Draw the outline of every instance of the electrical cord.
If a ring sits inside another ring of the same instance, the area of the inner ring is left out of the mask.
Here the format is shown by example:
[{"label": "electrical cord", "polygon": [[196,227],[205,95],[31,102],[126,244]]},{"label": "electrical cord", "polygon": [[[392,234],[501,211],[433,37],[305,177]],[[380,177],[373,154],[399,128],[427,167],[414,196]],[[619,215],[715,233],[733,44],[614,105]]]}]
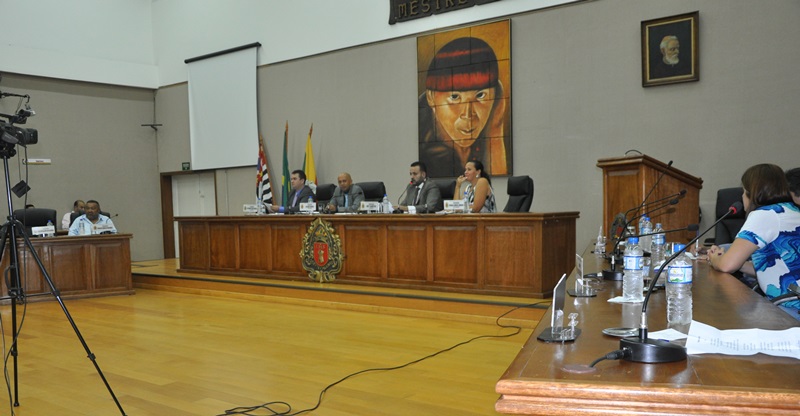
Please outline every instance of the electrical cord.
[{"label": "electrical cord", "polygon": [[594,367],[598,363],[604,360],[617,360],[625,358],[630,356],[630,349],[620,349],[611,352],[602,357],[595,360],[588,367]]},{"label": "electrical cord", "polygon": [[[358,375],[373,372],[398,370],[429,359],[480,339],[491,338],[506,338],[514,336],[518,334],[522,331],[521,327],[514,325],[505,325],[500,323],[500,320],[509,314],[519,309],[532,307],[539,304],[550,302],[550,300],[530,304],[518,306],[509,310],[497,317],[495,323],[497,327],[516,329],[513,333],[501,335],[480,335],[425,356],[398,366],[366,369],[352,373],[326,386],[319,394],[317,402],[313,407],[292,413],[292,406],[288,403],[281,401],[277,401],[269,402],[259,405],[247,407],[238,407],[226,410],[217,416],[239,415],[252,416],[259,416],[252,412],[261,410],[266,411],[271,413],[262,413],[259,415],[278,416],[294,416],[313,411],[317,409],[321,406],[323,398],[326,392],[333,387],[349,379]],[[269,406],[280,405],[287,407],[284,411],[280,412]]]}]

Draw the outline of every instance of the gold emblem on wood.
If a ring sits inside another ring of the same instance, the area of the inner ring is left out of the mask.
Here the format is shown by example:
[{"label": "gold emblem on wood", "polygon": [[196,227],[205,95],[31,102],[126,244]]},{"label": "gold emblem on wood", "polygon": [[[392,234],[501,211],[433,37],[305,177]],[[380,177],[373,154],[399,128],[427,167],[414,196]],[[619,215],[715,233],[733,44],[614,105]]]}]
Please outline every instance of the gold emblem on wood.
[{"label": "gold emblem on wood", "polygon": [[303,268],[307,271],[310,279],[320,282],[329,282],[335,280],[337,274],[341,271],[343,260],[343,256],[340,237],[336,234],[334,229],[330,223],[318,217],[310,224],[307,232],[303,238],[302,248],[300,253]]}]

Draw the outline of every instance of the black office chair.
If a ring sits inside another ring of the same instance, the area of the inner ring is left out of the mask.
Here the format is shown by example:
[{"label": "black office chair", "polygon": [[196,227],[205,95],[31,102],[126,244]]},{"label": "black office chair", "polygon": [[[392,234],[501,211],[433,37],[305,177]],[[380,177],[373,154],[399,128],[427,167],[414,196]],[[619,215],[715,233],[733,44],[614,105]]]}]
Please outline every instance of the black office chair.
[{"label": "black office chair", "polygon": [[533,179],[526,175],[524,176],[517,176],[509,177],[508,181],[507,190],[509,197],[508,201],[504,209],[504,212],[529,212],[532,203],[534,192],[534,186]]},{"label": "black office chair", "polygon": [[316,191],[316,199],[319,204],[326,204],[332,199],[334,192],[336,188],[336,185],[331,183],[332,184],[326,184],[318,185]]},{"label": "black office chair", "polygon": [[[706,245],[711,242],[716,245],[732,243],[736,235],[740,230],[744,223],[746,218],[746,214],[743,209],[742,211],[730,215],[715,226],[715,235],[712,241],[705,241]],[[717,196],[715,212],[715,221],[728,212],[730,206],[737,202],[742,203],[742,187],[736,187],[734,188],[725,188],[717,190]]]},{"label": "black office chair", "polygon": [[385,186],[383,182],[361,182],[356,184],[361,188],[364,192],[365,201],[382,201],[383,197],[386,193]]},{"label": "black office chair", "polygon": [[24,227],[25,231],[28,236],[32,236],[31,231],[32,227],[46,226],[49,220],[55,228],[57,223],[57,215],[56,210],[43,208],[30,208],[26,209],[14,210],[14,218],[20,222],[21,222]]},{"label": "black office chair", "polygon": [[450,200],[454,199],[454,196],[456,180],[454,179],[431,179],[435,185],[439,188],[441,194],[442,200]]}]

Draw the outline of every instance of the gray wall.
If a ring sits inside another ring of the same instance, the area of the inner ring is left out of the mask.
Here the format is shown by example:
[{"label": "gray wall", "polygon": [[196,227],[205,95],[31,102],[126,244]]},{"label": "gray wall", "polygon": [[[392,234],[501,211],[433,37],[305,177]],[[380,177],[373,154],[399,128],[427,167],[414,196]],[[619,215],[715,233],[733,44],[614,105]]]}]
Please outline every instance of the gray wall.
[{"label": "gray wall", "polygon": [[[800,105],[800,87],[795,74],[800,61],[795,42],[800,36],[800,2],[788,0],[764,2],[708,0],[704,1],[602,0],[511,16],[512,44],[514,174],[529,174],[535,179],[534,211],[581,211],[577,233],[578,249],[595,236],[602,217],[602,173],[595,163],[600,158],[621,156],[633,148],[663,161],[675,160],[673,166],[705,180],[700,196],[704,226],[712,223],[716,189],[738,185],[744,168],[760,162],[773,162],[785,168],[800,166],[797,116]],[[408,163],[416,159],[416,39],[409,37],[262,67],[259,71],[260,132],[265,136],[271,172],[280,175],[284,122],[290,121],[289,158],[293,168],[301,167],[308,126],[314,124],[314,146],[320,182],[334,182],[337,172],[348,169],[356,181],[383,180],[394,200],[406,184]],[[700,11],[700,82],[645,88],[641,87],[640,21],[695,11]],[[225,195],[233,214],[253,198],[248,185],[241,195]],[[505,203],[505,177],[493,180],[502,207]],[[243,173],[241,178],[249,183],[255,172]],[[188,135],[168,140],[188,141]],[[186,111],[172,108],[169,113]]]},{"label": "gray wall", "polygon": [[[601,0],[512,16],[514,174],[529,174],[537,181],[533,211],[581,211],[577,235],[580,248],[595,235],[602,216],[601,170],[595,166],[598,158],[620,156],[634,148],[705,180],[700,203],[709,225],[717,188],[736,186],[745,167],[768,160],[785,168],[799,166],[797,114],[800,107],[800,85],[794,76],[800,60],[795,41],[800,38],[800,2],[789,0],[753,2],[747,0],[661,1]],[[75,198],[94,198],[119,217],[113,218],[121,230],[133,232],[133,258],[139,260],[162,257],[158,172],[180,171],[182,162],[189,160],[188,109],[186,83],[159,88],[155,96],[148,90],[4,74],[1,89],[31,94],[38,114],[28,125],[40,131],[40,143],[30,147],[28,157],[53,158],[53,165],[30,166],[31,203],[65,212]],[[314,145],[320,182],[334,182],[338,171],[349,170],[356,181],[384,180],[393,199],[399,196],[407,179],[407,165],[416,158],[416,38],[408,37],[266,66],[259,68],[259,120],[273,174],[279,187],[284,124],[288,120],[292,168],[300,167],[309,126],[314,123]],[[700,10],[700,82],[642,89],[641,85],[640,21],[693,11]],[[242,204],[253,202],[254,167],[217,170],[217,208],[219,214],[240,214]],[[501,207],[505,202],[505,178],[494,179]],[[154,121],[164,124],[157,132],[139,125]],[[17,166],[13,161],[11,184],[18,182]],[[13,104],[9,98],[0,101],[4,112]]]},{"label": "gray wall", "polygon": [[[53,162],[49,165],[30,165],[26,181],[31,187],[27,201],[37,207],[56,209],[59,217],[71,210],[74,199],[94,199],[99,201],[103,210],[112,214],[114,223],[120,232],[133,233],[131,253],[134,260],[163,258],[156,137],[152,129],[140,125],[153,122],[154,117],[153,90],[3,74],[2,91],[28,94],[32,97],[30,102],[37,114],[22,126],[38,129],[39,143],[28,147],[27,158],[49,158]],[[18,156],[10,160],[10,181],[12,186],[25,176],[25,166],[20,164],[25,150],[17,145]],[[6,114],[15,110],[17,102],[15,98],[4,98],[0,103],[1,112]],[[24,200],[13,196],[14,209],[24,208]],[[2,212],[8,211],[4,202]]]}]

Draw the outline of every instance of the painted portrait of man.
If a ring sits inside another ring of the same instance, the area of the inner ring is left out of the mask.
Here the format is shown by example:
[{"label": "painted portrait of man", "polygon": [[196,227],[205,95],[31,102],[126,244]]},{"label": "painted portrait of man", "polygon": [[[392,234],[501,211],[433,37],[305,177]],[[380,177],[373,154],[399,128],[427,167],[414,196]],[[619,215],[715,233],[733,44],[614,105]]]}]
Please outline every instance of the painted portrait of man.
[{"label": "painted portrait of man", "polygon": [[510,58],[509,21],[495,23],[430,35],[418,38],[418,57],[419,159],[427,165],[429,175],[433,177],[454,177],[462,174],[467,161],[480,160],[490,175],[512,175],[512,149],[510,119]]},{"label": "painted portrait of man", "polygon": [[674,16],[642,22],[643,62],[643,86],[650,86],[699,80],[698,65],[698,45],[697,30],[698,12]]}]

